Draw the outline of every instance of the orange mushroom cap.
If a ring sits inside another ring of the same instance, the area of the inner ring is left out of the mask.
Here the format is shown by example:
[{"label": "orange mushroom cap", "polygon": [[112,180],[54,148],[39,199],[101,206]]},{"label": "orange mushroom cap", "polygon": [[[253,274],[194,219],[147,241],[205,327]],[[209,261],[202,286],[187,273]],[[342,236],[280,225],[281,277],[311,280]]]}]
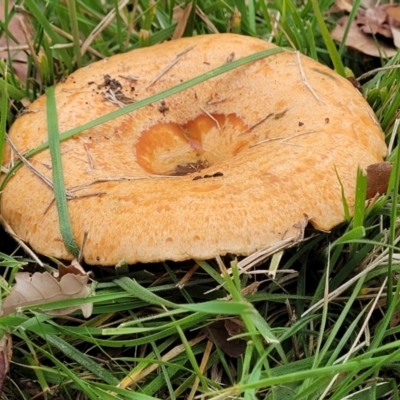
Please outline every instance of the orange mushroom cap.
[{"label": "orange mushroom cap", "polygon": [[[341,185],[350,208],[354,201],[357,168],[381,162],[386,153],[384,136],[371,109],[362,96],[348,81],[314,60],[290,51],[285,51],[245,65],[150,105],[85,131],[61,143],[62,157],[66,187],[76,195],[68,204],[74,236],[81,246],[85,231],[88,235],[84,249],[84,259],[88,264],[114,265],[122,261],[133,263],[165,260],[208,259],[229,253],[246,255],[284,239],[298,234],[298,223],[307,215],[316,229],[329,230],[344,220]],[[275,46],[262,40],[233,34],[222,34],[184,38],[114,56],[79,69],[55,87],[60,132],[65,132],[115,110],[128,102],[146,98],[229,62]],[[1,197],[1,214],[16,233],[39,253],[65,259],[72,258],[61,238],[52,189],[24,165],[7,183]],[[29,107],[29,112],[18,118],[10,129],[9,138],[22,154],[47,141],[46,96],[42,96]],[[29,159],[33,166],[45,176],[51,178],[52,160],[47,149]],[[16,157],[7,145],[4,154],[4,163],[7,167]]]}]

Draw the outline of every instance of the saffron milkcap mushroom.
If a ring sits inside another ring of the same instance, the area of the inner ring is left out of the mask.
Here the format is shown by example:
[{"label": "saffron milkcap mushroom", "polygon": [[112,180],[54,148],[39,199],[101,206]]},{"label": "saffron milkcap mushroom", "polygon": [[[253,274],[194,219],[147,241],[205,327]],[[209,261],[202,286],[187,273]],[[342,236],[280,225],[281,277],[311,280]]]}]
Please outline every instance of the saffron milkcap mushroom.
[{"label": "saffron milkcap mushroom", "polygon": [[[354,201],[357,168],[381,162],[387,151],[383,134],[371,109],[362,96],[349,82],[318,62],[294,52],[284,51],[244,65],[159,101],[85,131],[61,143],[62,160],[66,189],[74,193],[75,198],[67,201],[74,236],[80,247],[87,231],[83,255],[88,264],[114,265],[122,261],[133,263],[165,260],[208,259],[224,254],[246,255],[298,234],[299,224],[306,216],[316,229],[329,230],[345,220],[341,188],[351,209]],[[233,34],[221,34],[184,38],[114,56],[77,70],[55,88],[59,130],[65,132],[138,100],[146,98],[230,62],[276,46],[262,40]],[[24,165],[8,181],[1,196],[1,214],[16,234],[39,253],[63,259],[72,259],[61,238],[52,188]],[[22,155],[48,140],[46,116],[46,96],[40,96],[11,127],[8,138]],[[48,149],[30,158],[31,165],[44,176],[51,179],[52,161]],[[4,164],[7,168],[19,157],[7,146],[4,153]]]}]

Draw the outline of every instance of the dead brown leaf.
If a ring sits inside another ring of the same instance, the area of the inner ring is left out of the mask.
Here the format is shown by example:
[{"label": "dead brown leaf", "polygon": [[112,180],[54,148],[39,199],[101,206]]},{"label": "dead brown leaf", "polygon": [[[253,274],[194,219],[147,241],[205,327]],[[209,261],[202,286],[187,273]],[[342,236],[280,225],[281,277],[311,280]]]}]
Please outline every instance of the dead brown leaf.
[{"label": "dead brown leaf", "polygon": [[246,342],[241,339],[236,339],[228,340],[233,336],[238,334],[243,333],[243,325],[239,319],[238,321],[235,317],[231,319],[223,320],[218,320],[213,323],[209,325],[206,331],[207,338],[215,344],[220,347],[221,350],[231,357],[237,358],[244,354],[246,346]]},{"label": "dead brown leaf", "polygon": [[[89,275],[82,270],[83,275],[76,264],[69,267],[64,267],[57,278],[48,272],[41,273],[37,272],[33,274],[26,272],[17,273],[15,277],[16,282],[9,295],[3,302],[2,315],[4,316],[16,311],[19,307],[42,303],[52,302],[78,298],[85,298],[92,292],[88,285]],[[58,316],[67,315],[79,309],[80,309],[86,318],[91,315],[93,306],[92,303],[86,303],[78,306],[73,306],[61,309],[46,311],[47,314]]]},{"label": "dead brown leaf", "polygon": [[392,38],[392,36],[386,11],[387,5],[383,5],[377,7],[369,8],[365,10],[359,9],[357,13],[356,19],[356,23],[360,30],[366,34],[375,35],[379,34],[387,38]]},{"label": "dead brown leaf", "polygon": [[[395,47],[390,45],[385,42],[363,32],[359,28],[356,22],[353,22],[349,31],[346,42],[346,46],[354,49],[364,54],[376,57],[390,58],[396,55],[397,51]],[[344,16],[339,19],[337,24],[331,33],[331,37],[338,42],[342,42],[346,26],[348,20],[348,16]]]},{"label": "dead brown leaf", "polygon": [[392,164],[389,162],[383,162],[370,165],[366,168],[367,176],[367,191],[366,198],[369,199],[373,198],[376,194],[382,194],[386,193],[392,169]]}]

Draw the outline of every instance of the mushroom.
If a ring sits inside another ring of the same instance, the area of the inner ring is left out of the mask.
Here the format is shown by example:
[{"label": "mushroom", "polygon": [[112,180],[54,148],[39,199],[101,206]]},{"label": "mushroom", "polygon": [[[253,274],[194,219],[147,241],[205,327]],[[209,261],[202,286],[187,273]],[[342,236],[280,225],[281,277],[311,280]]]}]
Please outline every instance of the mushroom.
[{"label": "mushroom", "polygon": [[[329,230],[344,220],[342,187],[349,207],[353,206],[357,169],[382,161],[387,151],[382,132],[372,110],[361,95],[348,81],[317,62],[296,52],[283,51],[232,70],[164,99],[87,130],[61,143],[62,158],[66,188],[76,195],[68,204],[74,236],[80,246],[87,231],[83,256],[88,264],[114,265],[123,260],[130,264],[166,260],[207,259],[226,254],[245,255],[298,235],[299,224],[306,216],[316,229]],[[77,70],[55,88],[59,128],[60,132],[68,131],[134,101],[146,98],[232,61],[276,46],[259,39],[231,34],[220,34],[184,38],[114,56]],[[1,213],[15,233],[39,253],[63,259],[72,259],[61,238],[52,188],[24,165],[6,184],[1,197]],[[10,129],[9,139],[21,155],[47,141],[46,97],[42,96],[29,106],[29,112],[19,117]],[[50,180],[52,163],[49,151],[45,150],[29,159],[32,166]],[[4,152],[4,165],[9,166],[18,157],[7,145]]]}]

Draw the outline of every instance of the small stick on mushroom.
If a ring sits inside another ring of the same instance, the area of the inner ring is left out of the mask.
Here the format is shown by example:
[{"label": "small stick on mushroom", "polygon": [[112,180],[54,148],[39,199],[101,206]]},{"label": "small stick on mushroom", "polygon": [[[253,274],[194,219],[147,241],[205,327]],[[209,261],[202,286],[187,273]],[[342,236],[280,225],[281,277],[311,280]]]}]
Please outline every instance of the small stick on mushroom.
[{"label": "small stick on mushroom", "polygon": [[84,144],[84,148],[87,154],[88,160],[89,160],[90,168],[92,169],[96,169],[93,159],[93,158],[90,152],[90,149],[89,149],[87,144]]},{"label": "small stick on mushroom", "polygon": [[269,114],[256,123],[251,126],[244,131],[239,134],[239,136],[245,134],[249,132],[264,122],[268,119],[273,115],[274,115],[273,113],[269,113]]},{"label": "small stick on mushroom", "polygon": [[296,54],[299,68],[301,77],[304,85],[307,87],[317,100],[319,102],[323,104],[325,103],[318,97],[318,96],[308,81],[305,75],[304,69],[303,69],[299,51],[296,51]]},{"label": "small stick on mushroom", "polygon": [[[21,154],[7,135],[6,139],[10,146],[17,155],[24,165],[29,169],[45,183],[50,187],[53,189],[53,182],[39,171]],[[67,197],[73,198],[75,196],[70,193],[70,192],[66,191]]]},{"label": "small stick on mushroom", "polygon": [[178,53],[176,57],[173,61],[160,71],[160,73],[150,82],[146,88],[147,89],[160,79],[163,75],[171,69],[174,65],[178,63],[184,54],[185,54],[194,48],[194,46],[193,45],[189,47]]},{"label": "small stick on mushroom", "polygon": [[0,221],[4,228],[6,232],[12,236],[14,240],[18,243],[18,245],[22,247],[24,251],[32,257],[36,262],[39,266],[44,267],[44,265],[34,252],[26,245],[14,231],[11,227],[4,219],[0,214]]}]

